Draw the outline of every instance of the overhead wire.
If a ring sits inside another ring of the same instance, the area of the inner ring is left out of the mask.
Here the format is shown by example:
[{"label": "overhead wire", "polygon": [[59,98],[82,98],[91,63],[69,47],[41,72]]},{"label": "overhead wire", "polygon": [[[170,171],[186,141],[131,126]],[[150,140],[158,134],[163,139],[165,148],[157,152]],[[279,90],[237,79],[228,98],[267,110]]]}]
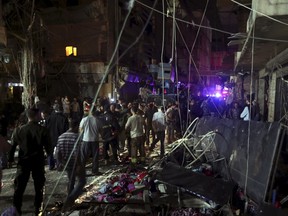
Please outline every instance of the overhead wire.
[{"label": "overhead wire", "polygon": [[[176,20],[175,22],[176,13],[176,9],[175,5],[176,3],[177,2],[173,1],[173,10],[172,25],[172,37],[171,50],[172,48],[171,52],[171,56],[170,61],[171,63],[174,59],[175,45],[175,35],[176,37],[175,32],[176,34],[175,30],[175,26]],[[167,1],[166,1],[167,3],[169,2]]]},{"label": "overhead wire", "polygon": [[[202,85],[204,86],[203,80],[200,73],[198,68],[193,58],[192,53],[193,50],[195,46],[197,38],[198,38],[201,27],[206,14],[206,11],[208,6],[209,0],[207,0],[205,9],[204,10],[199,27],[197,31],[196,37],[195,37],[191,50],[189,49],[185,39],[177,22],[176,21],[176,26],[182,39],[185,46],[189,55],[189,62],[188,75],[189,77],[191,73],[191,62],[192,62],[194,66],[199,78]],[[213,100],[210,100],[214,106],[218,114],[218,115],[222,117],[222,113],[221,113]],[[188,114],[189,108],[189,100],[187,100],[187,114],[186,119],[188,123],[188,118],[189,112]],[[188,90],[188,98],[190,97],[190,93]],[[190,76],[189,78],[189,85],[191,81],[191,80]],[[168,2],[167,3],[168,5]],[[189,88],[188,89],[189,91]]]},{"label": "overhead wire", "polygon": [[[92,109],[98,96],[99,92],[99,90],[103,84],[105,79],[107,75],[111,69],[111,64],[113,68],[113,66],[112,62],[114,58],[115,52],[114,52],[107,67],[102,80],[101,79],[101,84],[100,84],[96,94],[93,101],[92,107],[90,111],[90,113]],[[213,28],[204,26],[200,27],[203,28],[205,28],[220,32],[227,34],[235,34],[233,33],[228,32]],[[116,46],[115,50],[118,49],[119,43],[121,36],[122,35],[119,35]],[[126,18],[128,18],[129,15],[131,11],[130,9],[129,12],[126,17],[124,22],[123,27],[125,26],[127,21]],[[133,45],[139,41],[140,36],[139,36]],[[175,20],[178,20],[182,22],[184,20],[181,20],[175,17]],[[142,3],[136,0],[136,2],[143,5]],[[125,54],[127,53],[129,49],[126,50]],[[153,9],[154,11],[158,11],[154,8]],[[120,56],[122,57],[125,55],[123,54]],[[190,24],[192,23],[188,22],[186,22]],[[162,58],[163,60],[163,56],[162,54]],[[193,24],[196,26],[198,25]],[[132,47],[131,45],[129,48]],[[144,28],[143,33],[145,29]],[[164,27],[164,22],[163,25]],[[145,6],[147,6],[146,4]],[[164,13],[163,14],[164,16]],[[122,29],[123,31],[123,28]],[[162,71],[163,73],[163,70]]]},{"label": "overhead wire", "polygon": [[179,94],[179,86],[178,88],[179,82],[179,78],[178,67],[178,63],[177,46],[177,40],[176,31],[174,31],[175,36],[174,37],[174,42],[175,46],[174,44],[175,52],[174,50],[175,54],[175,68],[174,68],[176,76],[176,84],[177,100],[178,112],[180,128],[181,133],[182,135],[183,129],[182,121],[181,108]]},{"label": "overhead wire", "polygon": [[[121,38],[125,28],[127,22],[132,10],[134,5],[131,5],[130,9],[129,9],[124,21],[123,25],[118,36],[115,48],[113,53],[110,59],[108,66],[107,66],[104,74],[100,84],[94,97],[94,98],[89,114],[90,115],[92,114],[92,110],[94,109],[97,98],[101,88],[110,70],[109,66],[110,67],[115,56],[117,52],[120,42]],[[70,160],[71,160],[73,153],[73,151],[72,150],[62,172],[61,173],[47,201],[45,206],[44,207],[43,211],[44,213],[46,209],[60,181],[61,180],[66,169]],[[74,150],[80,141],[80,137],[82,136],[83,132],[83,130],[79,135],[74,145],[73,150]]]},{"label": "overhead wire", "polygon": [[[191,83],[191,62],[193,58],[193,62],[194,66],[196,66],[196,64],[194,60],[192,54],[201,29],[201,27],[203,23],[204,19],[206,15],[207,7],[208,9],[209,0],[206,0],[206,4],[202,15],[200,23],[198,27],[196,35],[192,45],[191,49],[189,53],[189,66],[188,70],[189,84]],[[189,111],[190,99],[189,101],[190,95],[190,86],[188,89],[187,112],[187,123],[188,121],[189,116]],[[203,86],[203,82],[200,75],[199,70],[197,70],[198,76]],[[179,30],[180,32],[180,29]]]},{"label": "overhead wire", "polygon": [[[206,29],[207,29],[232,36],[238,34],[236,33],[235,33],[220,29],[209,26],[203,26],[202,24],[201,28]],[[261,40],[267,40],[275,42],[279,42],[288,43],[288,40],[282,40],[270,38],[256,37],[254,37],[254,39]],[[175,21],[176,20],[183,23],[194,26],[199,27],[199,25],[193,22],[192,22],[175,17]],[[149,6],[150,5],[145,4],[138,0],[134,0],[138,3],[152,10],[154,9]],[[162,14],[162,12],[154,8],[155,12]],[[167,15],[167,17],[173,18],[172,17],[172,16]],[[245,36],[242,37],[245,38]],[[251,36],[250,38],[252,39]],[[286,25],[288,25],[287,23]]]},{"label": "overhead wire", "polygon": [[[137,43],[138,43],[141,38],[141,37],[146,29],[148,25],[152,15],[154,11],[155,10],[151,10],[145,24],[142,29],[135,41],[129,45],[130,46],[126,48],[121,54],[118,58],[119,60],[123,58],[128,51]],[[113,62],[115,63],[109,65],[109,70],[111,70],[116,64],[116,62]],[[155,0],[153,6],[153,8],[155,8],[157,4],[158,0]],[[99,88],[98,89],[99,91]]]},{"label": "overhead wire", "polygon": [[[184,44],[186,48],[188,53],[189,53],[189,57],[191,54],[190,49],[189,49],[186,41],[183,35],[177,22],[176,21],[176,26],[182,39]],[[193,64],[198,75],[200,76],[200,73],[198,68],[193,58],[191,58],[191,60]]]},{"label": "overhead wire", "polygon": [[[162,102],[164,110],[166,113],[165,99],[164,94],[165,88],[164,84],[165,86],[164,77],[164,63],[163,65],[164,60],[163,58],[164,54],[165,38],[165,16],[163,12],[162,15],[162,38],[161,55],[161,64],[162,62],[161,67],[161,74],[162,78],[161,76],[162,90]],[[165,7],[165,3],[164,1],[166,0],[162,0],[162,9],[164,13]]]},{"label": "overhead wire", "polygon": [[[127,15],[126,16],[121,30],[118,36],[115,48],[113,53],[110,59],[108,66],[107,66],[103,76],[100,84],[99,85],[92,104],[89,114],[90,115],[95,106],[96,101],[98,97],[100,90],[107,76],[110,71],[115,65],[117,63],[112,64],[112,62],[117,52],[124,29],[126,25],[128,18],[129,17],[134,6],[134,1],[132,0],[132,3]],[[118,59],[121,59],[128,51],[130,49],[140,40],[140,38],[143,34],[151,18],[153,11],[150,11],[150,13],[145,25],[137,38],[122,54]],[[47,208],[49,201],[50,203],[51,198],[55,191],[60,181],[60,180],[63,176],[64,171],[66,168],[72,156],[72,151],[64,167],[63,171],[60,176],[51,193],[51,195],[48,199],[43,211]],[[81,135],[82,137],[83,130],[79,135],[76,142],[75,143],[74,148],[80,140]],[[153,5],[154,8],[159,0],[156,0]]]},{"label": "overhead wire", "polygon": [[[176,19],[173,20],[173,24],[175,20],[175,26],[176,26],[183,41],[189,54],[189,66],[188,70],[189,76],[189,84],[191,80],[190,78],[191,62],[192,61],[196,71],[198,75],[200,80],[201,80],[201,77],[197,66],[192,56],[192,52],[194,48],[200,31],[202,23],[205,17],[206,11],[208,6],[209,0],[207,0],[206,4],[201,20],[197,33],[192,46],[191,50],[189,49],[187,44],[185,40],[177,22],[176,23]],[[187,112],[186,121],[188,125],[189,106],[189,100],[187,100]],[[178,74],[177,63],[175,68],[176,76],[178,77]],[[177,86],[178,104],[179,104],[179,90]],[[180,110],[178,108],[179,114],[179,116],[181,120],[181,117]],[[170,3],[166,0],[168,6],[170,7],[172,6],[168,4]],[[190,94],[188,91],[188,98]],[[181,125],[181,132],[182,130],[182,123]],[[178,78],[177,79],[177,84],[178,86]],[[177,44],[177,41],[174,43]]]},{"label": "overhead wire", "polygon": [[208,9],[209,0],[206,0],[206,4],[201,18],[200,24],[199,24],[195,38],[193,42],[193,45],[192,45],[190,53],[190,54],[192,58],[192,54],[198,38],[201,28],[203,25],[202,26],[205,17],[206,15],[207,7]]},{"label": "overhead wire", "polygon": [[[211,30],[215,31],[225,34],[227,34],[232,36],[238,33],[229,32],[221,29],[214,28],[210,26],[201,26],[201,28],[211,29]],[[288,40],[283,40],[270,38],[256,37],[254,38],[258,40],[263,40],[277,42],[288,43]],[[176,20],[190,25],[197,26],[195,27],[199,26],[198,24],[181,19],[175,17]],[[288,24],[280,21],[276,19],[255,10],[253,10],[260,14],[264,16],[264,15],[274,20],[283,24],[288,25]],[[138,0],[136,0],[136,2],[147,8],[152,9],[153,9],[153,8],[146,4]],[[47,32],[54,34],[56,36],[57,34],[51,31],[46,27]],[[162,14],[162,13],[166,14],[156,9],[153,10],[156,12]],[[241,38],[245,38],[245,36],[240,36]],[[168,15],[167,15],[167,17],[174,18]],[[247,8],[248,9],[252,9],[250,8],[246,6]],[[91,36],[94,36],[94,34],[91,34]],[[89,37],[89,35],[86,36]],[[238,4],[240,4],[239,2]],[[236,1],[235,2],[236,4]],[[245,8],[245,5],[244,6]],[[60,35],[59,36],[60,38]]]},{"label": "overhead wire", "polygon": [[[194,40],[194,42],[190,51],[186,42],[180,29],[178,24],[177,23],[175,17],[173,20],[173,27],[174,25],[176,26],[183,41],[186,47],[189,54],[189,69],[188,67],[189,73],[189,77],[191,68],[190,60],[192,61],[196,69],[197,67],[197,72],[199,76],[200,77],[201,77],[197,66],[193,58],[192,57],[192,52],[194,48],[196,42],[200,29],[200,27],[199,26],[198,31]],[[201,19],[201,23],[203,22],[206,12],[209,0],[207,0],[204,12]],[[188,119],[189,111],[188,113],[189,107],[189,100],[187,100],[187,112],[186,121],[188,125]],[[178,73],[177,64],[175,64],[175,69],[177,80],[177,84],[178,86]],[[178,105],[180,104],[179,101],[179,90],[177,86],[177,93],[178,97],[177,96]],[[180,122],[182,122],[181,119],[181,114],[179,109],[178,108],[178,113],[180,118]],[[171,6],[168,1],[169,0],[166,0],[168,7],[172,7]],[[181,125],[181,132],[182,130],[182,123]],[[175,31],[173,31],[173,34],[175,34]],[[189,84],[190,82],[190,76],[189,78]],[[178,41],[175,41],[175,45],[177,42]],[[188,93],[188,98],[189,96],[189,91]],[[174,13],[175,15],[175,10]],[[173,7],[174,9],[174,6]]]},{"label": "overhead wire", "polygon": [[[177,45],[176,28],[176,23],[175,16],[176,12],[175,1],[173,1],[173,18],[172,20],[173,24],[172,37],[172,56],[169,63],[173,64],[172,63],[174,60],[174,63],[175,67],[173,68],[175,72],[176,80],[176,88],[177,98],[176,98],[178,105],[178,114],[180,121],[180,129],[182,134],[182,126],[181,122],[182,122],[181,118],[181,114],[179,104],[179,95],[178,80],[179,82],[178,70],[177,63],[178,65],[177,49]],[[166,0],[167,5],[171,8],[171,6],[168,1],[169,0]],[[174,59],[175,56],[175,61]]]},{"label": "overhead wire", "polygon": [[[247,194],[247,187],[249,171],[249,167],[250,145],[250,140],[251,124],[251,120],[249,121],[248,134],[247,152],[246,171],[246,175],[244,190],[245,194]],[[254,28],[253,30],[252,40],[253,38],[252,47],[252,58],[251,73],[251,78],[252,76],[253,76],[254,64],[254,50],[255,36],[255,30]],[[250,81],[250,105],[253,105],[252,104],[252,88],[253,86],[252,77]],[[180,34],[183,40],[184,38],[182,34],[181,34]],[[199,157],[203,155],[205,153],[202,153]],[[251,106],[250,107],[250,114],[251,112]],[[191,54],[191,52],[188,53]],[[250,117],[251,119],[251,114]],[[253,27],[255,28],[255,26]],[[185,45],[187,45],[186,43]]]},{"label": "overhead wire", "polygon": [[[250,153],[250,145],[251,127],[251,123],[252,105],[253,107],[252,100],[252,95],[254,68],[254,59],[255,43],[255,39],[252,39],[251,56],[251,63],[250,82],[250,91],[249,106],[249,110],[250,114],[249,115],[250,117],[248,123],[247,145],[246,160],[246,169],[245,176],[244,193],[247,198],[247,190],[249,171]],[[255,34],[255,24],[253,27],[252,32],[252,36],[256,35]],[[246,199],[245,207],[245,211],[247,211],[247,208],[248,202]]]}]

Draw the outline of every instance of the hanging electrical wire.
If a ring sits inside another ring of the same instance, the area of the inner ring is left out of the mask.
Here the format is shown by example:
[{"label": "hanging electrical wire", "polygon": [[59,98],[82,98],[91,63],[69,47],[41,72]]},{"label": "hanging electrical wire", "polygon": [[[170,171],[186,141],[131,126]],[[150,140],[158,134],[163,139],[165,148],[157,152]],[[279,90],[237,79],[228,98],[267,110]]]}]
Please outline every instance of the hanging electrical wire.
[{"label": "hanging electrical wire", "polygon": [[[207,0],[206,4],[201,20],[197,33],[192,46],[191,51],[189,49],[181,31],[177,22],[176,23],[176,19],[173,19],[173,26],[175,20],[175,25],[177,28],[184,43],[189,54],[189,61],[188,74],[189,78],[188,79],[189,85],[191,81],[190,73],[191,69],[191,61],[192,61],[195,68],[200,79],[201,79],[201,77],[197,66],[193,58],[192,57],[192,52],[196,43],[199,33],[201,28],[200,27],[204,19],[206,12],[208,6],[209,0]],[[187,100],[187,111],[186,121],[188,125],[189,113],[189,100]],[[179,90],[177,87],[178,103],[179,105]],[[170,3],[166,0],[168,7],[170,7],[172,6],[168,4]],[[188,88],[188,99],[190,94],[189,89],[191,88]],[[181,115],[179,111],[179,115],[182,123]],[[177,64],[174,65],[176,65],[176,69],[178,73],[177,67]],[[175,41],[175,44],[177,44],[177,41]],[[178,74],[176,72],[177,76],[178,78]],[[181,127],[181,130],[182,132],[182,128]],[[180,125],[182,126],[182,124]],[[188,126],[187,124],[186,126]],[[176,48],[177,50],[177,47]],[[178,81],[177,82],[178,84]]]},{"label": "hanging electrical wire", "polygon": [[[250,77],[251,75],[250,82],[250,91],[249,106],[250,118],[248,122],[248,128],[247,141],[246,164],[245,180],[244,189],[244,193],[246,197],[247,195],[247,189],[249,174],[249,170],[250,152],[250,145],[251,127],[251,122],[252,106],[252,94],[253,82],[254,64],[254,55],[255,45],[255,41],[256,40],[252,39],[251,56],[251,66]],[[247,210],[248,201],[246,199],[245,208],[245,213]],[[252,31],[252,36],[254,36],[255,32],[255,24]]]},{"label": "hanging electrical wire", "polygon": [[163,9],[162,18],[162,38],[161,55],[161,76],[162,92],[162,102],[164,109],[165,113],[166,111],[165,101],[164,92],[165,88],[164,84],[165,86],[164,77],[164,63],[163,65],[164,59],[163,60],[164,54],[165,38],[165,17],[164,12],[165,8],[165,4],[164,0],[162,0],[162,11]]},{"label": "hanging electrical wire", "polygon": [[[205,17],[206,15],[207,7],[208,9],[209,0],[206,0],[206,4],[204,10],[202,14],[201,20],[199,24],[195,38],[193,42],[193,45],[192,45],[190,53],[191,55],[190,57],[192,58],[192,54],[198,38],[200,31],[203,25],[202,26]],[[190,62],[188,63],[190,64]],[[190,67],[190,65],[188,66]]]},{"label": "hanging electrical wire", "polygon": [[[174,60],[175,44],[175,26],[176,20],[175,22],[176,13],[176,9],[175,5],[176,3],[177,2],[173,1],[173,10],[172,25],[172,34],[171,49],[171,57],[169,63],[170,63]],[[167,3],[168,5],[168,0]],[[170,7],[169,4],[168,6]]]},{"label": "hanging electrical wire", "polygon": [[[91,114],[94,107],[99,94],[101,88],[110,70],[110,67],[118,49],[121,38],[125,28],[127,22],[133,8],[134,7],[130,7],[128,12],[126,16],[122,27],[119,34],[114,51],[111,57],[108,65],[106,68],[105,73],[103,77],[95,95],[93,101],[89,114]],[[72,157],[73,153],[76,148],[76,147],[80,141],[80,137],[82,136],[83,130],[79,135],[74,145],[73,150],[69,156],[65,165],[62,172],[61,172],[57,181],[43,209],[43,211],[44,213],[47,208],[48,204],[49,204],[56,189],[59,184],[60,180],[61,180],[68,165]]]},{"label": "hanging electrical wire", "polygon": [[[198,69],[198,67],[195,62],[193,58],[190,58],[190,56],[192,56],[191,52],[190,51],[183,35],[181,31],[177,22],[176,23],[177,28],[182,40],[189,55],[189,62],[191,60],[194,66],[196,72],[198,76],[201,79],[200,73]],[[187,95],[188,93],[187,108],[187,114],[186,118],[187,124],[188,126],[189,118],[189,111],[190,101],[189,99],[190,95],[190,91],[191,75],[191,66],[189,66],[188,71],[188,91]]]},{"label": "hanging electrical wire", "polygon": [[[142,29],[135,41],[129,45],[130,46],[126,48],[121,54],[118,58],[119,60],[123,58],[126,54],[134,45],[138,43],[147,27],[150,21],[152,15],[154,11],[155,10],[151,10],[145,24]],[[108,72],[114,67],[115,67],[116,63],[115,61],[112,65],[112,63],[107,66],[106,68]],[[155,8],[158,2],[158,0],[156,0],[155,2],[154,0],[153,8]],[[99,91],[99,88],[98,89]]]},{"label": "hanging electrical wire", "polygon": [[[189,50],[188,46],[185,39],[177,22],[176,21],[176,26],[183,42],[186,48],[189,55],[189,59],[188,76],[192,75],[191,74],[191,62],[192,62],[194,66],[198,76],[201,84],[204,86],[203,79],[196,64],[192,55],[192,51],[193,51],[196,41],[199,35],[199,32],[201,28],[201,24],[199,27],[197,32],[196,37],[193,43],[192,47],[193,49]],[[223,117],[221,112],[219,111],[218,107],[213,100],[210,100],[214,107],[220,117]],[[203,22],[206,12],[208,6],[209,0],[207,0],[207,3],[201,19],[202,23]],[[189,100],[187,100],[187,113],[186,120],[188,123],[189,115]],[[191,78],[189,76],[189,83],[191,82]],[[190,97],[190,93],[189,91],[188,98]],[[190,89],[189,87],[188,90]]]},{"label": "hanging electrical wire", "polygon": [[[189,53],[189,65],[188,69],[189,85],[191,82],[191,65],[193,59],[193,61],[194,66],[196,65],[194,60],[193,57],[193,51],[201,29],[201,27],[203,23],[204,19],[206,15],[207,7],[208,9],[209,0],[206,0],[206,4],[201,18],[200,24],[199,24],[195,38],[193,42],[193,44]],[[190,100],[188,99],[187,102],[187,121],[188,123],[189,114],[189,110]],[[198,76],[202,85],[203,85],[203,79],[202,81],[201,77],[199,73],[199,70],[197,70]],[[188,88],[188,97],[189,99],[190,95],[190,88]]]},{"label": "hanging electrical wire", "polygon": [[[112,64],[112,62],[115,56],[118,49],[123,32],[127,22],[128,18],[130,15],[134,5],[134,3],[131,3],[129,9],[128,13],[125,18],[123,25],[117,39],[116,45],[113,53],[107,66],[101,81],[98,87],[96,94],[95,94],[91,108],[89,112],[91,113],[95,106],[100,90],[101,89],[106,78],[111,70],[116,64],[117,63]],[[150,13],[148,18],[138,37],[136,39],[122,54],[118,59],[120,59],[138,42],[143,34],[151,18],[153,11],[153,10]],[[50,196],[48,199],[43,211],[46,209],[59,183],[63,176],[65,170],[72,156],[72,153],[71,153],[58,180],[55,185],[55,186],[52,191]],[[75,143],[74,148],[76,148],[77,143],[78,143],[83,132],[79,134],[79,135],[76,142]],[[153,8],[155,7],[158,1],[159,0],[156,0],[153,5]]]},{"label": "hanging electrical wire", "polygon": [[180,99],[179,96],[180,96],[179,91],[179,86],[178,86],[180,82],[179,81],[178,64],[177,46],[177,40],[176,31],[173,33],[175,34],[174,38],[175,58],[174,63],[175,61],[175,68],[176,80],[176,84],[177,100],[177,104],[179,120],[180,128],[180,132],[182,135],[183,131],[183,127],[182,120]]},{"label": "hanging electrical wire", "polygon": [[[215,28],[210,26],[201,26],[201,28],[210,30],[225,34],[230,35],[232,36],[238,34],[236,33],[230,32],[220,29]],[[276,42],[288,43],[288,40],[283,40],[270,38],[256,37],[251,38],[250,36],[251,39],[264,40],[266,40]],[[196,26],[194,27],[199,27],[199,25],[189,21],[181,19],[176,17],[175,20],[186,24],[189,25]],[[143,6],[152,10],[154,9],[150,7],[150,6],[141,2],[142,1],[135,0],[135,1]],[[156,12],[162,14],[163,12],[156,9],[153,10]],[[245,37],[244,35],[243,35],[240,37],[247,38],[248,36]],[[173,17],[168,15],[167,17],[173,18]],[[288,25],[287,22],[286,25]]]}]

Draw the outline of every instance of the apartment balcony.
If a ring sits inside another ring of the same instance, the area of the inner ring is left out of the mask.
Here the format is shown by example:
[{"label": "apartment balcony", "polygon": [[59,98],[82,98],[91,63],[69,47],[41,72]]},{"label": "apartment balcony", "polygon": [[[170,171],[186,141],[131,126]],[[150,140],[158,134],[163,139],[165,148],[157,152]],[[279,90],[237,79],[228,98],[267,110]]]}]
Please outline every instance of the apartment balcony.
[{"label": "apartment balcony", "polygon": [[288,47],[288,41],[287,37],[288,33],[288,0],[252,0],[252,9],[249,17],[247,21],[247,28],[245,33],[240,33],[235,35],[231,37],[234,46],[237,42],[239,44],[239,50],[236,54],[235,59],[235,65],[234,70],[250,70],[252,66],[252,54],[254,51],[253,66],[254,70],[259,70],[265,67],[266,63],[271,59],[276,56]]}]

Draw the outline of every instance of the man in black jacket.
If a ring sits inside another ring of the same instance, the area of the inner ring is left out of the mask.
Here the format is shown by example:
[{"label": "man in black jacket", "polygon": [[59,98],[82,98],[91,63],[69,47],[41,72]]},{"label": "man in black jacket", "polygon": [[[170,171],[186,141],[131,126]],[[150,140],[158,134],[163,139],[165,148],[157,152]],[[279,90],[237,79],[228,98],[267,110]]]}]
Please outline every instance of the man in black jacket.
[{"label": "man in black jacket", "polygon": [[[50,134],[50,138],[53,149],[56,147],[58,139],[58,137],[69,129],[69,125],[68,118],[64,115],[59,106],[54,106],[54,113],[53,111],[49,117],[48,117],[46,122],[46,126],[48,129]],[[55,164],[56,162],[52,153],[48,158],[47,161],[48,159],[49,170],[53,170],[55,168]]]},{"label": "man in black jacket", "polygon": [[115,164],[119,164],[117,151],[118,149],[118,135],[120,128],[119,124],[115,116],[110,110],[110,106],[105,106],[104,109],[104,113],[100,116],[100,120],[102,123],[101,134],[103,141],[103,147],[104,147],[103,151],[105,162],[107,165],[109,160],[109,156],[108,152],[110,148],[109,149],[109,145],[111,146],[113,158],[112,161]]},{"label": "man in black jacket", "polygon": [[44,148],[47,155],[51,155],[53,153],[49,135],[47,129],[43,127],[38,124],[39,116],[39,111],[36,109],[28,109],[26,113],[28,118],[28,123],[20,127],[15,129],[12,135],[12,148],[9,154],[8,160],[10,163],[14,161],[14,154],[17,146],[19,146],[18,160],[17,167],[17,171],[16,176],[14,182],[15,189],[13,199],[13,204],[21,216],[21,211],[23,195],[29,179],[31,172],[34,181],[35,197],[34,205],[35,207],[35,215],[39,214],[42,205],[43,199],[43,190],[45,182],[45,161]]}]

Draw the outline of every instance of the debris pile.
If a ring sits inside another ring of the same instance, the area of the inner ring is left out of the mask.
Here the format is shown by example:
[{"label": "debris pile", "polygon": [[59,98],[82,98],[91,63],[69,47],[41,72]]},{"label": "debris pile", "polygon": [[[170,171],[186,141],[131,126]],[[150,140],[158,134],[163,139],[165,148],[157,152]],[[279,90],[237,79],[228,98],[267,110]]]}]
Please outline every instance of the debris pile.
[{"label": "debris pile", "polygon": [[104,184],[100,185],[99,189],[92,195],[93,197],[92,201],[111,203],[112,202],[126,202],[131,196],[133,194],[141,188],[148,187],[148,175],[147,171],[145,171],[135,170],[137,169],[133,170],[129,173],[121,173],[108,179],[107,180]]},{"label": "debris pile", "polygon": [[[279,124],[273,124],[269,125],[256,122],[254,128],[258,138],[252,137],[250,147],[246,145],[247,133],[247,127],[246,122],[233,122],[228,120],[210,119],[203,118],[198,124],[196,133],[193,133],[194,129],[186,132],[184,136],[167,147],[167,154],[159,160],[151,160],[149,166],[129,167],[106,177],[101,183],[93,184],[89,187],[85,196],[79,199],[82,207],[81,215],[135,215],[210,216],[230,216],[246,214],[250,216],[263,215],[265,211],[269,212],[275,206],[267,205],[263,206],[264,200],[269,198],[269,191],[276,186],[269,184],[269,178],[274,178],[272,170],[275,156],[269,153],[278,145],[278,138]],[[267,170],[265,164],[272,169]],[[275,141],[275,146],[271,145]],[[249,158],[246,154],[251,154]]]}]

